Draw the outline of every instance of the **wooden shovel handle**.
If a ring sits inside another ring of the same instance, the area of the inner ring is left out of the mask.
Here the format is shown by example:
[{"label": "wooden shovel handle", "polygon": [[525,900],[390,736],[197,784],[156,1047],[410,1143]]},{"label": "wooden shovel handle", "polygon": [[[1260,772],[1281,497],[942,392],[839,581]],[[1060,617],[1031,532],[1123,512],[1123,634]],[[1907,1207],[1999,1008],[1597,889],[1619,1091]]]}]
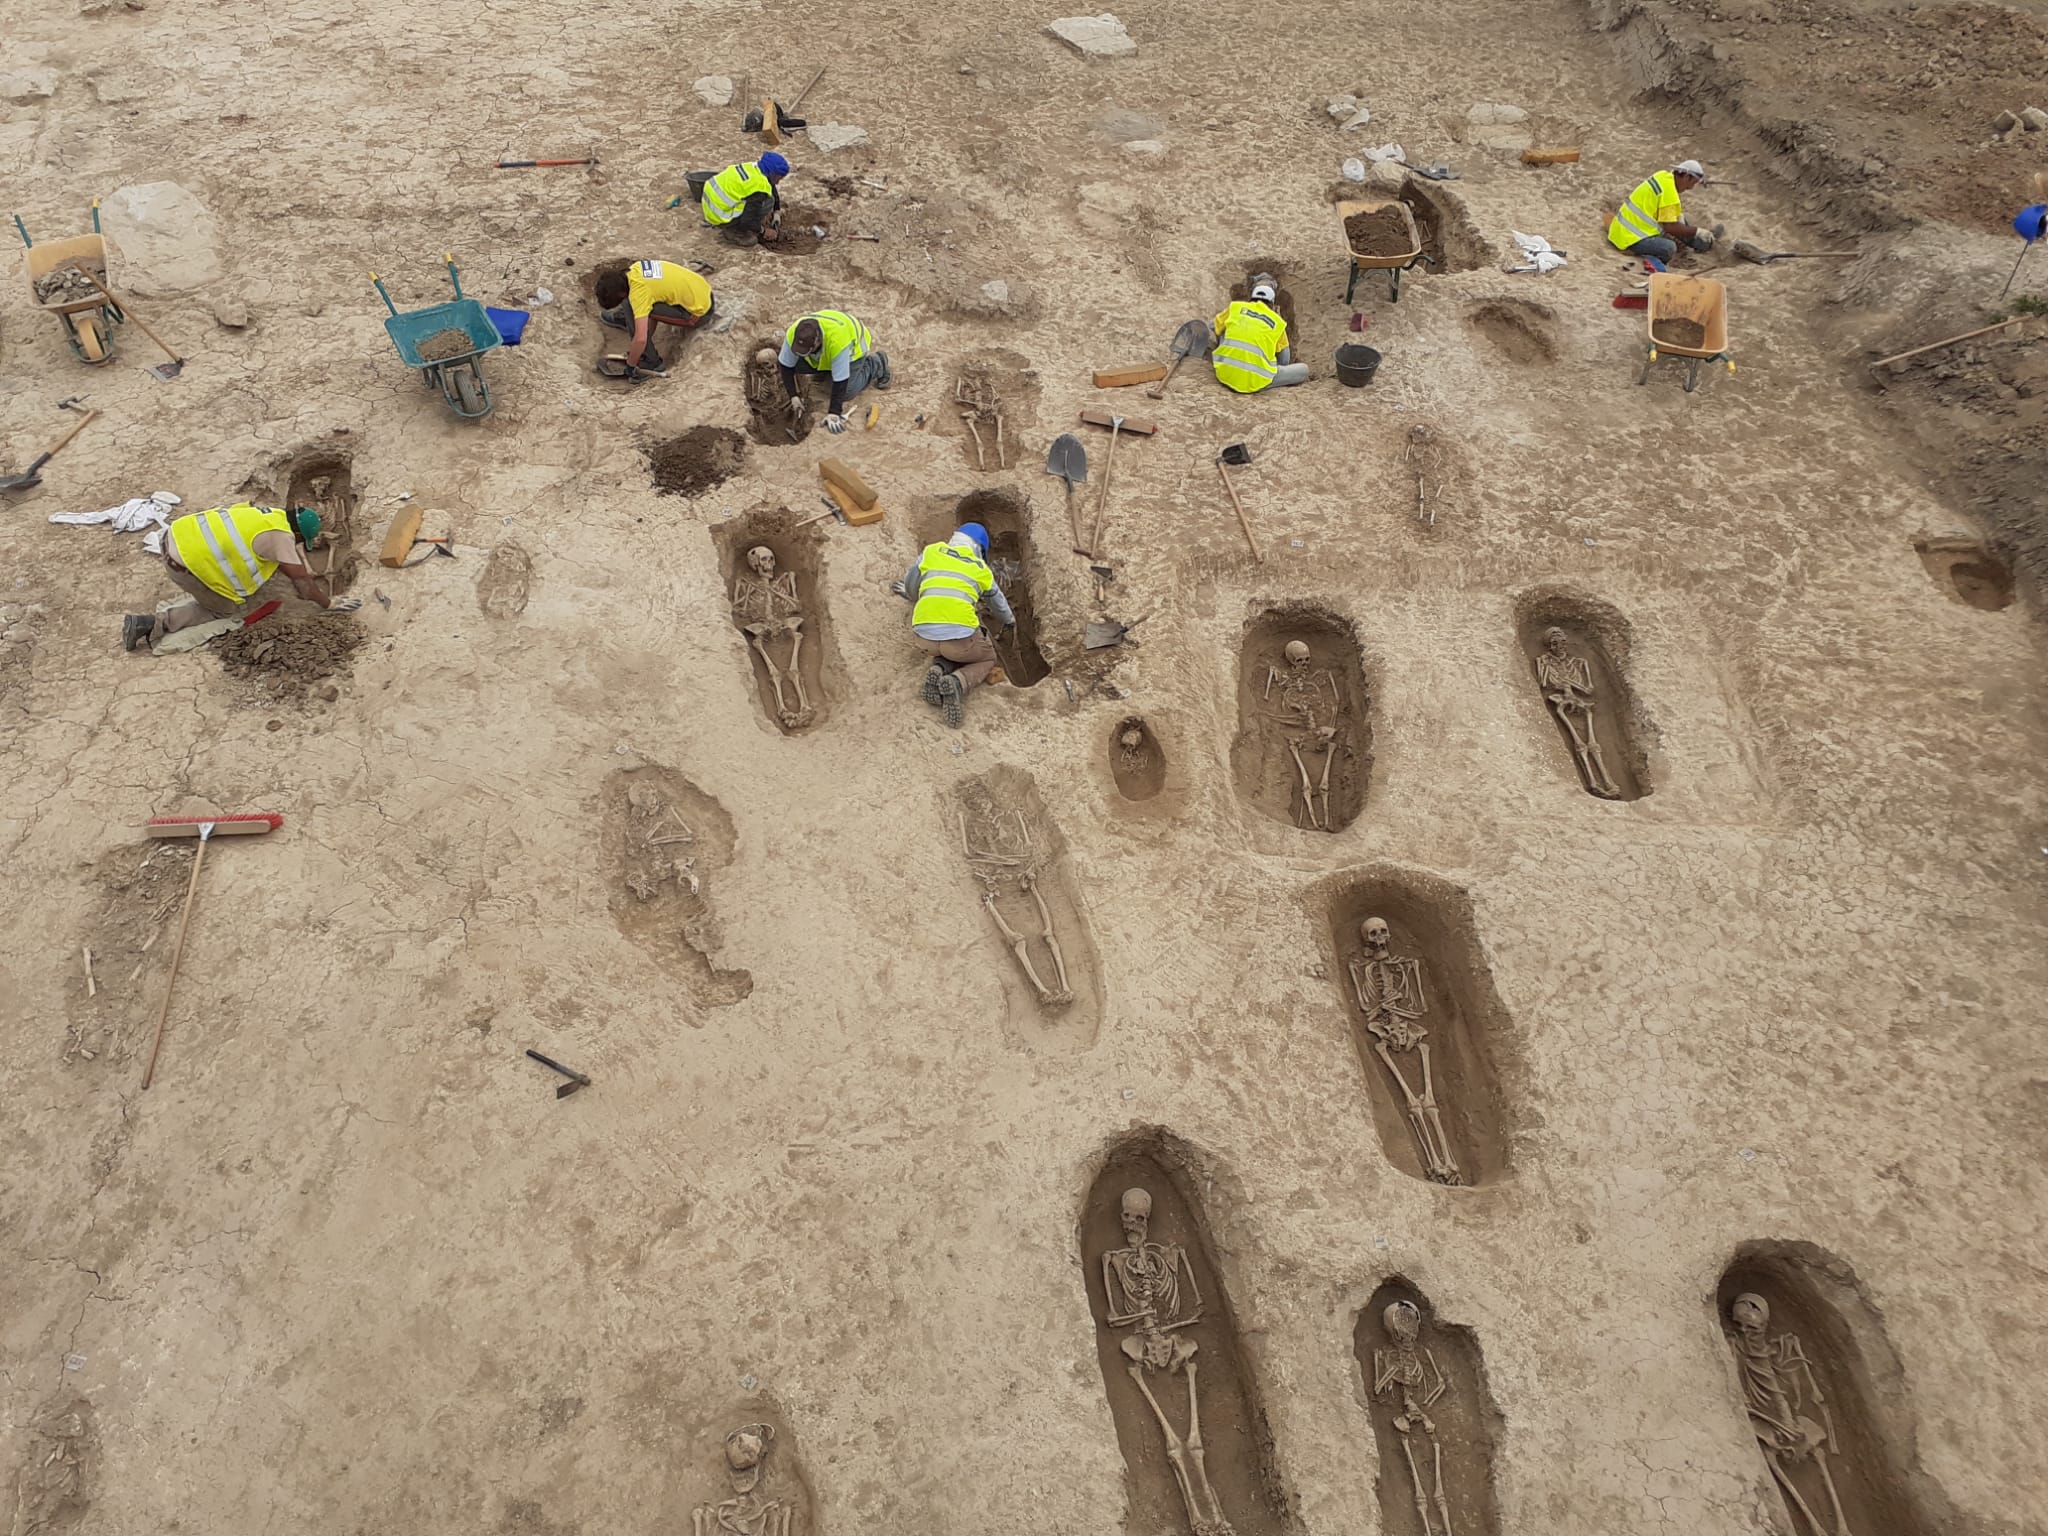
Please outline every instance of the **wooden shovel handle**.
[{"label": "wooden shovel handle", "polygon": [[1156,400],[1164,397],[1180,366],[1186,361],[1187,353],[1182,353],[1174,358],[1164,379],[1147,390],[1148,397]]},{"label": "wooden shovel handle", "polygon": [[116,298],[98,276],[84,265],[82,259],[74,259],[70,264],[85,276],[108,302],[120,308],[128,319],[134,320],[138,327],[174,362],[182,362],[181,357],[172,349],[126,304]]},{"label": "wooden shovel handle", "polygon": [[204,856],[210,837],[202,834],[196,853],[163,1001],[156,1024],[152,1046],[141,1087],[146,1090],[151,1086],[174,988],[185,945]]},{"label": "wooden shovel handle", "polygon": [[1262,556],[1255,537],[1229,476],[1225,463],[1220,458],[1217,462],[1217,468],[1228,493],[1255,562],[1262,563]]},{"label": "wooden shovel handle", "polygon": [[89,411],[42,455],[42,462],[53,457],[67,445],[101,413],[95,409]]},{"label": "wooden shovel handle", "polygon": [[1988,326],[1973,330],[1879,359],[1868,365],[1873,369],[1881,368],[1893,363],[2020,324],[2034,316],[2022,315]]}]

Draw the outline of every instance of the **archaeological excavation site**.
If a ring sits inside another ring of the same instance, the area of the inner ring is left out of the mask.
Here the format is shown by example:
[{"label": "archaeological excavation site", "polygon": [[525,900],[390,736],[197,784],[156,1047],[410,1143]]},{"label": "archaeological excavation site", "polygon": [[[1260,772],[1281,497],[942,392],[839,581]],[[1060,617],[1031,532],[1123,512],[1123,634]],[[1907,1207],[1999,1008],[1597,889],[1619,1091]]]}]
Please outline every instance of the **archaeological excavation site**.
[{"label": "archaeological excavation site", "polygon": [[895,8],[56,0],[0,22],[0,159],[12,249],[0,296],[0,1013],[13,1078],[0,1214],[0,1536],[868,1536],[2048,1536],[2048,474],[2048,0],[1566,0],[1126,7],[1080,15]]}]

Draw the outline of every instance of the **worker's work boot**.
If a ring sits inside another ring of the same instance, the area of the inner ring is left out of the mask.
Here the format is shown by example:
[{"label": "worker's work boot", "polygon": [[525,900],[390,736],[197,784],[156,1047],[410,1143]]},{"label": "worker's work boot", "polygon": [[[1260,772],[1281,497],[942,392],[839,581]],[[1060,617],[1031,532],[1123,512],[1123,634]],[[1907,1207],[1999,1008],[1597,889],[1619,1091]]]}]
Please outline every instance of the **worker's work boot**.
[{"label": "worker's work boot", "polygon": [[958,728],[964,723],[964,688],[959,678],[949,672],[938,682],[939,700],[945,721],[949,727]]},{"label": "worker's work boot", "polygon": [[634,328],[629,306],[623,303],[612,309],[601,310],[598,318],[603,325],[622,331],[631,332]]},{"label": "worker's work boot", "polygon": [[889,390],[893,383],[893,374],[886,353],[879,351],[872,353],[878,371],[873,383],[875,388],[882,390]]},{"label": "worker's work boot", "polygon": [[155,621],[153,614],[130,614],[123,617],[122,626],[122,641],[124,650],[132,652],[148,643]]},{"label": "worker's work boot", "polygon": [[928,705],[936,707],[942,703],[943,697],[942,683],[954,670],[953,665],[943,659],[936,659],[931,663],[924,680],[921,696]]}]

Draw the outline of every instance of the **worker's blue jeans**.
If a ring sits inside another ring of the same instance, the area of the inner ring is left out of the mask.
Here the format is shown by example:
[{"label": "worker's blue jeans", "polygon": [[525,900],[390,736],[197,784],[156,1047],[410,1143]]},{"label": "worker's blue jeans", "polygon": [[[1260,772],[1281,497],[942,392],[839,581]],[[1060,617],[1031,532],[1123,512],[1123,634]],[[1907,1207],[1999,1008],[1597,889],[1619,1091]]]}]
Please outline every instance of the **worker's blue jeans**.
[{"label": "worker's blue jeans", "polygon": [[1653,259],[1668,264],[1676,254],[1677,242],[1672,236],[1660,235],[1641,240],[1626,248],[1625,254]]}]

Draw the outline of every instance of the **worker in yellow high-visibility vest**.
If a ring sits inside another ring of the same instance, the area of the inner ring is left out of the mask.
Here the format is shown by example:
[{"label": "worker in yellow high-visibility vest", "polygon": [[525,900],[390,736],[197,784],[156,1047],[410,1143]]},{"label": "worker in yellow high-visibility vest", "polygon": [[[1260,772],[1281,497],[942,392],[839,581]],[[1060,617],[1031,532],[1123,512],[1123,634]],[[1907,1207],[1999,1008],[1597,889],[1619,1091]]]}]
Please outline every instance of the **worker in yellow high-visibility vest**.
[{"label": "worker in yellow high-visibility vest", "polygon": [[961,525],[946,541],[928,544],[892,589],[913,602],[912,632],[933,655],[921,690],[925,702],[942,708],[947,725],[957,727],[963,723],[966,694],[987,680],[998,663],[994,642],[981,626],[985,611],[1001,631],[1015,626],[1015,615],[986,558],[991,538],[985,525],[971,521]]},{"label": "worker in yellow high-visibility vest", "polygon": [[652,327],[658,324],[693,329],[712,316],[715,304],[711,287],[704,277],[681,263],[652,259],[633,262],[621,272],[605,272],[595,283],[595,296],[602,307],[599,316],[601,324],[632,334],[626,357],[628,377],[638,370],[662,370],[666,364],[652,340]]},{"label": "worker in yellow high-visibility vest", "polygon": [[830,375],[830,399],[824,423],[829,432],[839,434],[846,429],[845,404],[869,386],[887,391],[894,382],[887,355],[877,348],[866,325],[845,312],[826,310],[803,316],[789,327],[777,360],[787,397],[787,411],[793,422],[802,417],[807,408],[800,386],[798,369]]},{"label": "worker in yellow high-visibility vest", "polygon": [[713,227],[728,244],[747,245],[779,239],[782,206],[778,184],[790,174],[790,164],[781,153],[769,151],[754,162],[734,163],[715,173],[691,173],[687,179],[693,195],[698,199],[706,225]]},{"label": "worker in yellow high-visibility vest", "polygon": [[122,630],[123,646],[131,652],[146,643],[153,647],[163,636],[212,619],[235,616],[291,593],[330,613],[353,612],[361,607],[360,597],[332,597],[325,582],[309,569],[307,552],[320,535],[321,519],[313,509],[284,510],[241,503],[178,517],[170,525],[164,541],[164,558],[171,581],[192,599],[158,613],[124,615]]},{"label": "worker in yellow high-visibility vest", "polygon": [[1268,273],[1254,275],[1247,300],[1233,302],[1214,318],[1211,363],[1217,380],[1236,393],[1245,394],[1306,383],[1310,376],[1307,364],[1293,361],[1286,322],[1273,306],[1277,299],[1277,285]]},{"label": "worker in yellow high-visibility vest", "polygon": [[1718,231],[1698,228],[1684,219],[1680,196],[1705,182],[1705,171],[1698,160],[1684,160],[1670,170],[1654,173],[1631,191],[1608,226],[1608,241],[1619,251],[1669,264],[1682,244],[1699,253],[1712,250]]}]

